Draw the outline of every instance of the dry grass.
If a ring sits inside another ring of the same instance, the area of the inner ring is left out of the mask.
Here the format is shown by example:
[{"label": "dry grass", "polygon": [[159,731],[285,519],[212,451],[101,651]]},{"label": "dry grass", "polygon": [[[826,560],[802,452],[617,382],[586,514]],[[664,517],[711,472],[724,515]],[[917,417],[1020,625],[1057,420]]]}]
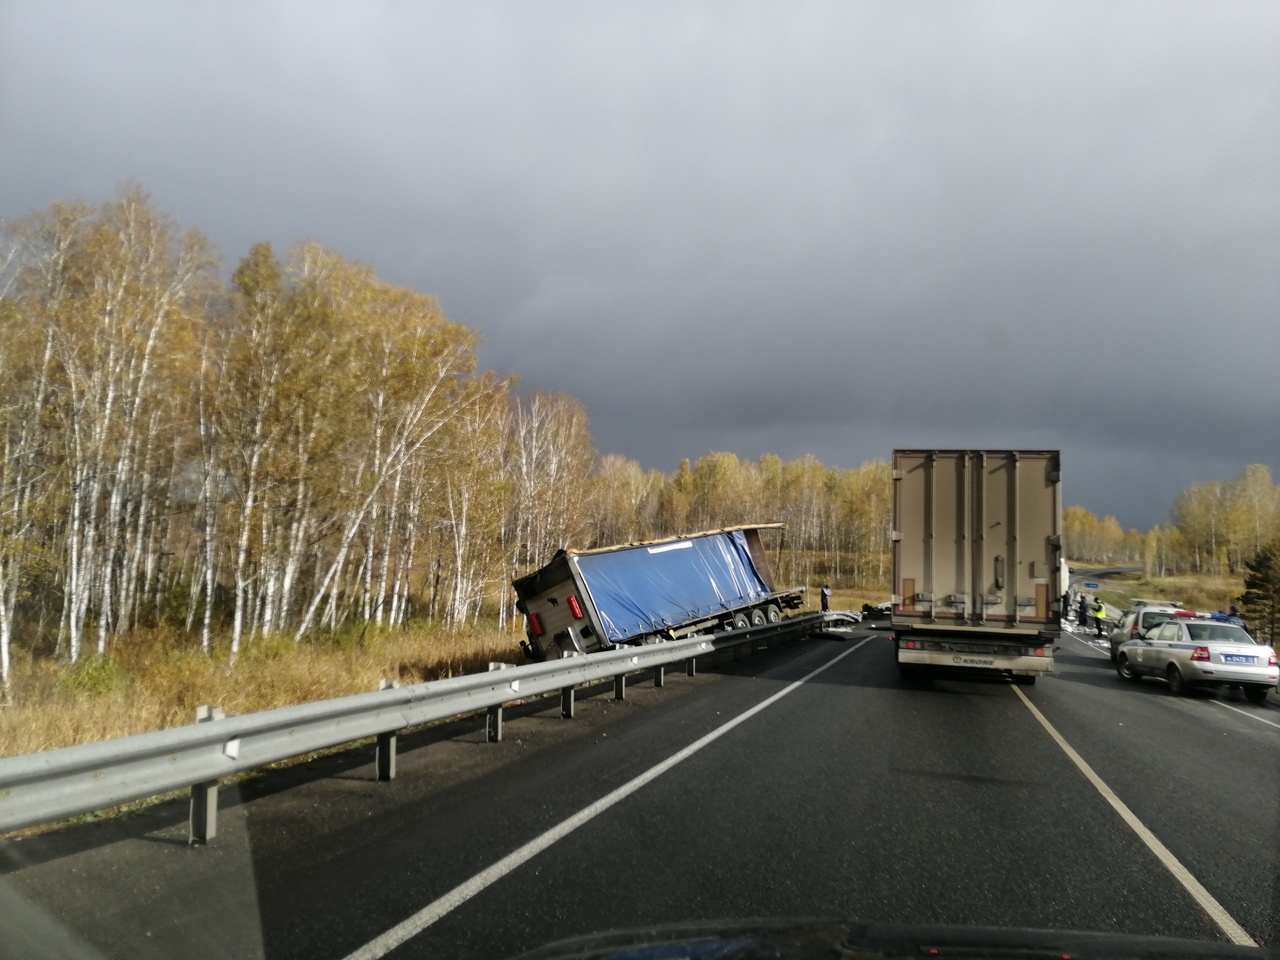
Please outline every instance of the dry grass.
[{"label": "dry grass", "polygon": [[1108,603],[1127,609],[1130,599],[1138,597],[1182,602],[1188,609],[1206,611],[1226,610],[1243,591],[1243,578],[1184,575],[1183,576],[1118,578],[1105,581],[1098,592]]},{"label": "dry grass", "polygon": [[[831,610],[861,611],[863,604],[875,605],[886,601],[890,598],[887,589],[881,592],[868,588],[841,589],[833,587],[830,603]],[[820,587],[810,589],[807,599],[806,609],[820,609]]]},{"label": "dry grass", "polygon": [[218,704],[233,715],[375,690],[384,677],[410,683],[484,670],[491,659],[519,663],[518,636],[493,630],[464,632],[425,630],[367,635],[350,641],[295,644],[288,638],[267,638],[248,645],[233,668],[228,668],[225,650],[207,656],[191,648],[186,635],[166,632],[140,632],[119,642],[107,661],[87,658],[74,668],[47,660],[20,659],[15,665],[13,702],[0,708],[0,757],[9,756],[188,724],[201,704]]},{"label": "dry grass", "polygon": [[[228,667],[225,648],[207,656],[192,648],[190,636],[173,630],[140,631],[116,641],[106,661],[90,656],[71,669],[59,661],[18,656],[14,665],[13,702],[0,707],[0,758],[193,723],[196,706],[215,703],[234,715],[371,691],[385,678],[411,683],[484,670],[491,659],[520,663],[519,635],[491,629],[455,632],[431,627],[402,632],[351,634],[335,639],[296,644],[287,637],[262,638],[247,645],[234,667]],[[880,603],[888,596],[866,588],[833,590],[831,609],[860,610],[863,603]],[[806,610],[820,609],[819,587],[808,592]]]}]

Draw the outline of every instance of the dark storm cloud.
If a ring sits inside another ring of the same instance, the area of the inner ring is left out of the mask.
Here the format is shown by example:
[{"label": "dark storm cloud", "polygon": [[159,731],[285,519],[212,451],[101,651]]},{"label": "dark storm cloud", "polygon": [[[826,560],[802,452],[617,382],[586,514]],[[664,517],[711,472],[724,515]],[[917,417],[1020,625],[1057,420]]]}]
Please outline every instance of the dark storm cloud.
[{"label": "dark storm cloud", "polygon": [[483,362],[521,375],[526,387],[566,391],[585,401],[599,445],[665,469],[714,448],[854,465],[903,445],[1062,447],[1068,498],[1142,527],[1162,519],[1178,490],[1192,480],[1232,475],[1250,461],[1278,465],[1280,259],[1280,7],[1210,3],[554,4],[327,5],[11,4],[0,8],[0,215],[11,216],[73,194],[100,201],[125,177],[140,180],[166,208],[210,233],[231,260],[260,238],[285,246],[306,235],[374,265],[391,280],[436,294],[450,314],[484,333]]}]

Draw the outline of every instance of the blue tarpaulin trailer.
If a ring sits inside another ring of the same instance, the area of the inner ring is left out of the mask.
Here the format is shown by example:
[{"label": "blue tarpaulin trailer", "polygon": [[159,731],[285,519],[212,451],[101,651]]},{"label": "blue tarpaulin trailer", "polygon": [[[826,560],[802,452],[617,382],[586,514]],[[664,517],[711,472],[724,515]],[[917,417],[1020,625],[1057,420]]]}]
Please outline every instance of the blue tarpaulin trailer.
[{"label": "blue tarpaulin trailer", "polygon": [[759,531],[782,528],[782,524],[762,524],[701,532],[684,537],[580,551],[562,550],[544,568],[513,582],[521,612],[526,615],[527,655],[536,660],[608,649],[620,644],[649,642],[780,619],[782,611],[803,605],[803,588],[777,591]]}]

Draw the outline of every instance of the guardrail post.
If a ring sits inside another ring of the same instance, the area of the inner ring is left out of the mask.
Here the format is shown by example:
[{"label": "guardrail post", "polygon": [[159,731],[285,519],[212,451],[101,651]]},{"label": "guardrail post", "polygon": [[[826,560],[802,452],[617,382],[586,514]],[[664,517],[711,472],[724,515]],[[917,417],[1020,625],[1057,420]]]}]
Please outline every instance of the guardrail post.
[{"label": "guardrail post", "polygon": [[[375,777],[378,782],[388,782],[396,777],[397,737],[398,731],[390,731],[378,734],[376,739],[375,756]],[[379,685],[379,690],[391,689],[399,686],[398,681],[383,679]]]},{"label": "guardrail post", "polygon": [[[492,743],[501,742],[502,738],[503,718],[503,705],[499,704],[489,708],[486,719],[486,741]],[[489,661],[489,671],[508,669],[514,665],[508,663]]]},{"label": "guardrail post", "polygon": [[[573,686],[561,686],[561,716],[565,719],[573,719]],[[576,650],[565,650],[561,655],[561,660],[566,660],[577,656]]]},{"label": "guardrail post", "polygon": [[617,674],[614,679],[614,699],[620,701],[625,699],[626,678],[625,674]]},{"label": "guardrail post", "polygon": [[696,657],[690,656],[685,662],[685,670],[687,678],[696,676]]},{"label": "guardrail post", "polygon": [[654,667],[654,686],[659,688],[664,686],[664,676],[665,666],[660,664]]},{"label": "guardrail post", "polygon": [[[217,830],[218,781],[216,779],[192,785],[190,797],[189,830],[189,845],[206,844],[216,836]],[[225,718],[225,710],[220,706],[200,705],[196,712],[196,723],[211,722]]]}]

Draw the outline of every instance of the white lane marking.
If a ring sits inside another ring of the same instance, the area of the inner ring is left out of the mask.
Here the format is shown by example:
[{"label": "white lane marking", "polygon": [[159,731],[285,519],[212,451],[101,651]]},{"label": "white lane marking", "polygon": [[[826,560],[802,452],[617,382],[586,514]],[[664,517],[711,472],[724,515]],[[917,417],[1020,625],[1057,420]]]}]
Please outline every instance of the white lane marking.
[{"label": "white lane marking", "polygon": [[1137,817],[1058,732],[1020,689],[1014,685],[1014,691],[1053,739],[1122,818],[1182,885],[1227,937],[1236,945],[1259,946],[1209,892]]},{"label": "white lane marking", "polygon": [[1062,636],[1070,639],[1081,645],[1092,654],[1097,654],[1101,653],[1109,656],[1110,644],[1107,638],[1085,637],[1077,636],[1069,627],[1063,631]]},{"label": "white lane marking", "polygon": [[744,722],[770,706],[859,649],[873,638],[867,637],[818,668],[715,729],[512,852],[426,906],[416,913],[349,955],[345,960],[376,960],[419,933],[513,870]]},{"label": "white lane marking", "polygon": [[1252,713],[1219,701],[1215,700],[1211,702],[1223,708],[1231,710],[1251,719],[1280,729],[1280,723],[1275,722],[1258,716]]}]

